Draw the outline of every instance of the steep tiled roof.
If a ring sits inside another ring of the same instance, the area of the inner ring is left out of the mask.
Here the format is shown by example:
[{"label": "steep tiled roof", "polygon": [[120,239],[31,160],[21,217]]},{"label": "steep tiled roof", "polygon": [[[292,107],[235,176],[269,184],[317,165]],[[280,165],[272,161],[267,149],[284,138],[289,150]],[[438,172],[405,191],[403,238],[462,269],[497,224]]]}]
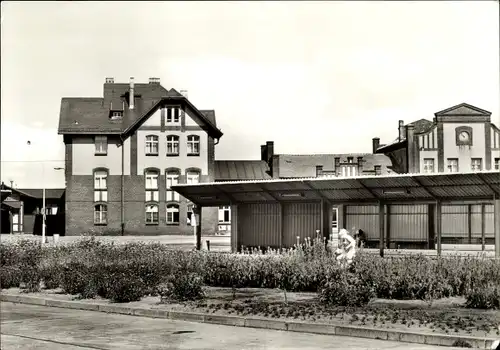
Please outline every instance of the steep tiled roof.
[{"label": "steep tiled roof", "polygon": [[362,153],[358,154],[324,154],[302,155],[295,155],[279,154],[279,177],[282,178],[309,177],[316,177],[316,166],[321,165],[324,172],[334,171],[335,158],[339,157],[341,163],[347,161],[347,157],[353,157],[355,162],[357,162],[357,157],[363,157],[363,171],[373,171],[375,165],[381,165],[381,170],[382,174],[387,173],[388,168],[393,165],[392,164],[389,158],[382,154],[370,154]]},{"label": "steep tiled roof", "polygon": [[[12,191],[17,191],[22,194],[36,198],[42,199],[43,197],[43,190],[41,189],[18,189],[16,188]],[[46,198],[57,199],[61,198],[65,192],[65,189],[46,189],[45,192],[45,196]]]},{"label": "steep tiled roof", "polygon": [[[407,125],[414,125],[414,131],[416,134],[425,133],[432,129],[435,125],[435,123],[426,119],[421,119],[408,124]],[[407,138],[399,139],[399,137],[393,141],[387,144],[381,145],[377,150],[377,154],[385,150],[394,149],[398,149],[404,146]]]},{"label": "steep tiled roof", "polygon": [[214,110],[200,110],[200,111],[209,121],[215,125],[216,125],[216,121],[215,112]]},{"label": "steep tiled roof", "polygon": [[[59,134],[85,133],[100,134],[120,134],[128,131],[141,120],[163,99],[184,99],[183,95],[173,89],[168,90],[157,84],[134,84],[135,105],[133,110],[128,109],[128,99],[130,84],[105,83],[104,88],[104,98],[62,98],[61,103],[59,126]],[[199,111],[186,99],[188,105],[200,115],[201,119],[206,121],[210,130],[214,131],[216,136],[223,134],[216,128],[215,114],[214,110]],[[111,109],[116,110],[123,110],[123,118],[119,120],[110,120],[109,115]]]},{"label": "steep tiled roof", "polygon": [[215,160],[215,180],[218,181],[245,180],[270,179],[271,177],[268,173],[269,169],[265,161],[258,160]]}]

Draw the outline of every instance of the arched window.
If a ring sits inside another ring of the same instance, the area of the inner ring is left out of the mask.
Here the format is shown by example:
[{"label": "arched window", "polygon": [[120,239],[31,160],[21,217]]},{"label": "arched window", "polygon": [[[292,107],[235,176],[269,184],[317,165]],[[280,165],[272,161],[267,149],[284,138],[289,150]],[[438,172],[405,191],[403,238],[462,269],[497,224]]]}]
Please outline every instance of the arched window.
[{"label": "arched window", "polygon": [[176,135],[168,135],[167,138],[167,155],[171,156],[175,156],[179,155],[179,137]]},{"label": "arched window", "polygon": [[146,215],[145,220],[146,218],[146,224],[158,224],[159,220],[159,210],[158,205],[153,204],[149,204],[147,205],[146,206]]},{"label": "arched window", "polygon": [[97,202],[107,202],[107,180],[108,172],[105,170],[98,170],[94,171],[94,201]]},{"label": "arched window", "polygon": [[188,170],[186,174],[186,180],[187,184],[198,184],[200,181],[200,172],[195,170]]},{"label": "arched window", "polygon": [[145,183],[146,197],[146,201],[159,201],[159,185],[158,180],[159,176],[159,172],[155,170],[147,170],[145,173]]},{"label": "arched window", "polygon": [[189,135],[187,138],[187,154],[190,155],[199,155],[200,153],[200,137],[197,135]]},{"label": "arched window", "polygon": [[166,187],[167,191],[166,200],[169,201],[179,201],[180,197],[178,193],[170,189],[172,185],[173,186],[177,185],[179,182],[180,172],[177,170],[168,170],[166,174]]},{"label": "arched window", "polygon": [[106,225],[107,223],[107,205],[101,204],[99,204],[94,206],[94,224],[99,225]]},{"label": "arched window", "polygon": [[158,136],[154,135],[148,135],[147,137],[146,135],[145,148],[145,154],[148,155],[158,155],[159,151],[159,141]]},{"label": "arched window", "polygon": [[167,207],[167,224],[179,224],[179,205],[175,204],[169,204]]}]

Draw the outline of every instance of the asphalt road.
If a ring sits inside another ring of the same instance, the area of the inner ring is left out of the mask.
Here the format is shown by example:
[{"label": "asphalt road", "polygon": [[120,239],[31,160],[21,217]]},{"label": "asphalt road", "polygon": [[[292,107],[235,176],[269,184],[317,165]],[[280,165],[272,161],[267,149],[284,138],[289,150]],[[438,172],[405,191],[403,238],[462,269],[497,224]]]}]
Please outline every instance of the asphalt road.
[{"label": "asphalt road", "polygon": [[49,349],[53,350],[110,349],[191,349],[195,350],[208,349],[357,349],[388,349],[395,350],[454,349],[433,346],[368,339],[318,335],[215,325],[158,319],[75,310],[9,303],[1,303],[1,350],[18,349]]}]

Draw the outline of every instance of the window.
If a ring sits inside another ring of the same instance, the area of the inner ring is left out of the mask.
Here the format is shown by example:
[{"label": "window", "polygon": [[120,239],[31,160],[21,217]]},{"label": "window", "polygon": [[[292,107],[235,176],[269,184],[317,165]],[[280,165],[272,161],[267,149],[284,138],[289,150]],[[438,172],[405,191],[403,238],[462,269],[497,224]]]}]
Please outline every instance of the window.
[{"label": "window", "polygon": [[357,167],[355,166],[344,165],[342,166],[341,167],[341,175],[345,177],[346,176],[356,176],[356,171]]},{"label": "window", "polygon": [[169,201],[179,201],[179,197],[180,198],[178,193],[170,189],[172,185],[173,186],[177,185],[179,181],[179,175],[180,175],[178,171],[168,171],[166,175],[166,185],[167,193],[166,200]]},{"label": "window", "polygon": [[424,160],[423,169],[423,173],[434,173],[434,159],[430,158],[425,158]]},{"label": "window", "polygon": [[458,159],[456,158],[449,158],[447,161],[447,166],[448,172],[458,172],[459,167],[458,163]]},{"label": "window", "polygon": [[347,157],[347,162],[349,163],[353,163],[353,157]]},{"label": "window", "polygon": [[159,219],[158,214],[158,205],[157,205],[151,204],[153,205],[146,205],[146,224],[158,224]]},{"label": "window", "polygon": [[107,202],[107,171],[103,170],[99,170],[94,172],[94,201],[97,202]]},{"label": "window", "polygon": [[110,116],[111,120],[118,120],[122,118],[123,116],[123,111],[112,111]]},{"label": "window", "polygon": [[158,155],[159,151],[159,143],[158,136],[154,135],[148,135],[147,137],[146,135],[145,151],[146,155]]},{"label": "window", "polygon": [[187,184],[198,184],[199,182],[199,172],[197,171],[188,171],[187,174]]},{"label": "window", "polygon": [[95,136],[95,155],[107,155],[107,137],[105,136]]},{"label": "window", "polygon": [[376,165],[374,166],[375,174],[376,175],[381,175],[381,167],[380,165]]},{"label": "window", "polygon": [[494,170],[500,170],[500,158],[495,158],[494,161]]},{"label": "window", "polygon": [[171,204],[167,206],[167,224],[179,224],[179,206],[176,204]]},{"label": "window", "polygon": [[107,206],[102,204],[100,204],[94,206],[94,224],[97,225],[106,225],[107,223]]},{"label": "window", "polygon": [[230,210],[230,206],[220,206],[219,209],[219,223],[229,223],[230,221],[231,212]]},{"label": "window", "polygon": [[471,170],[474,171],[481,171],[482,169],[482,159],[480,158],[472,158],[471,163]]},{"label": "window", "polygon": [[177,123],[179,122],[180,108],[181,107],[167,107],[167,113],[166,122],[169,123]]},{"label": "window", "polygon": [[191,220],[193,213],[193,204],[189,203],[191,204],[187,204],[187,224],[189,225],[191,224]]},{"label": "window", "polygon": [[167,136],[167,155],[179,155],[179,137],[175,135],[171,135]]},{"label": "window", "polygon": [[338,209],[337,207],[333,207],[332,210],[332,228],[335,232],[338,231]]},{"label": "window", "polygon": [[159,172],[152,170],[150,170],[146,172],[145,176],[146,202],[151,201],[155,201],[157,202],[159,200],[158,183]]},{"label": "window", "polygon": [[187,138],[187,154],[190,155],[199,155],[200,153],[200,137],[196,135],[189,135]]}]

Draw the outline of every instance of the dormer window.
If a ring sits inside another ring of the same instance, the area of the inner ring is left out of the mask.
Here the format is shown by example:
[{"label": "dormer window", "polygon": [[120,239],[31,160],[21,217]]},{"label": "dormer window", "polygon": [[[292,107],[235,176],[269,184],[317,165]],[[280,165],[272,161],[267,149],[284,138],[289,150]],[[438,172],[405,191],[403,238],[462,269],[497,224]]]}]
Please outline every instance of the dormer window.
[{"label": "dormer window", "polygon": [[110,118],[112,120],[118,120],[122,119],[123,115],[123,111],[111,111]]}]

